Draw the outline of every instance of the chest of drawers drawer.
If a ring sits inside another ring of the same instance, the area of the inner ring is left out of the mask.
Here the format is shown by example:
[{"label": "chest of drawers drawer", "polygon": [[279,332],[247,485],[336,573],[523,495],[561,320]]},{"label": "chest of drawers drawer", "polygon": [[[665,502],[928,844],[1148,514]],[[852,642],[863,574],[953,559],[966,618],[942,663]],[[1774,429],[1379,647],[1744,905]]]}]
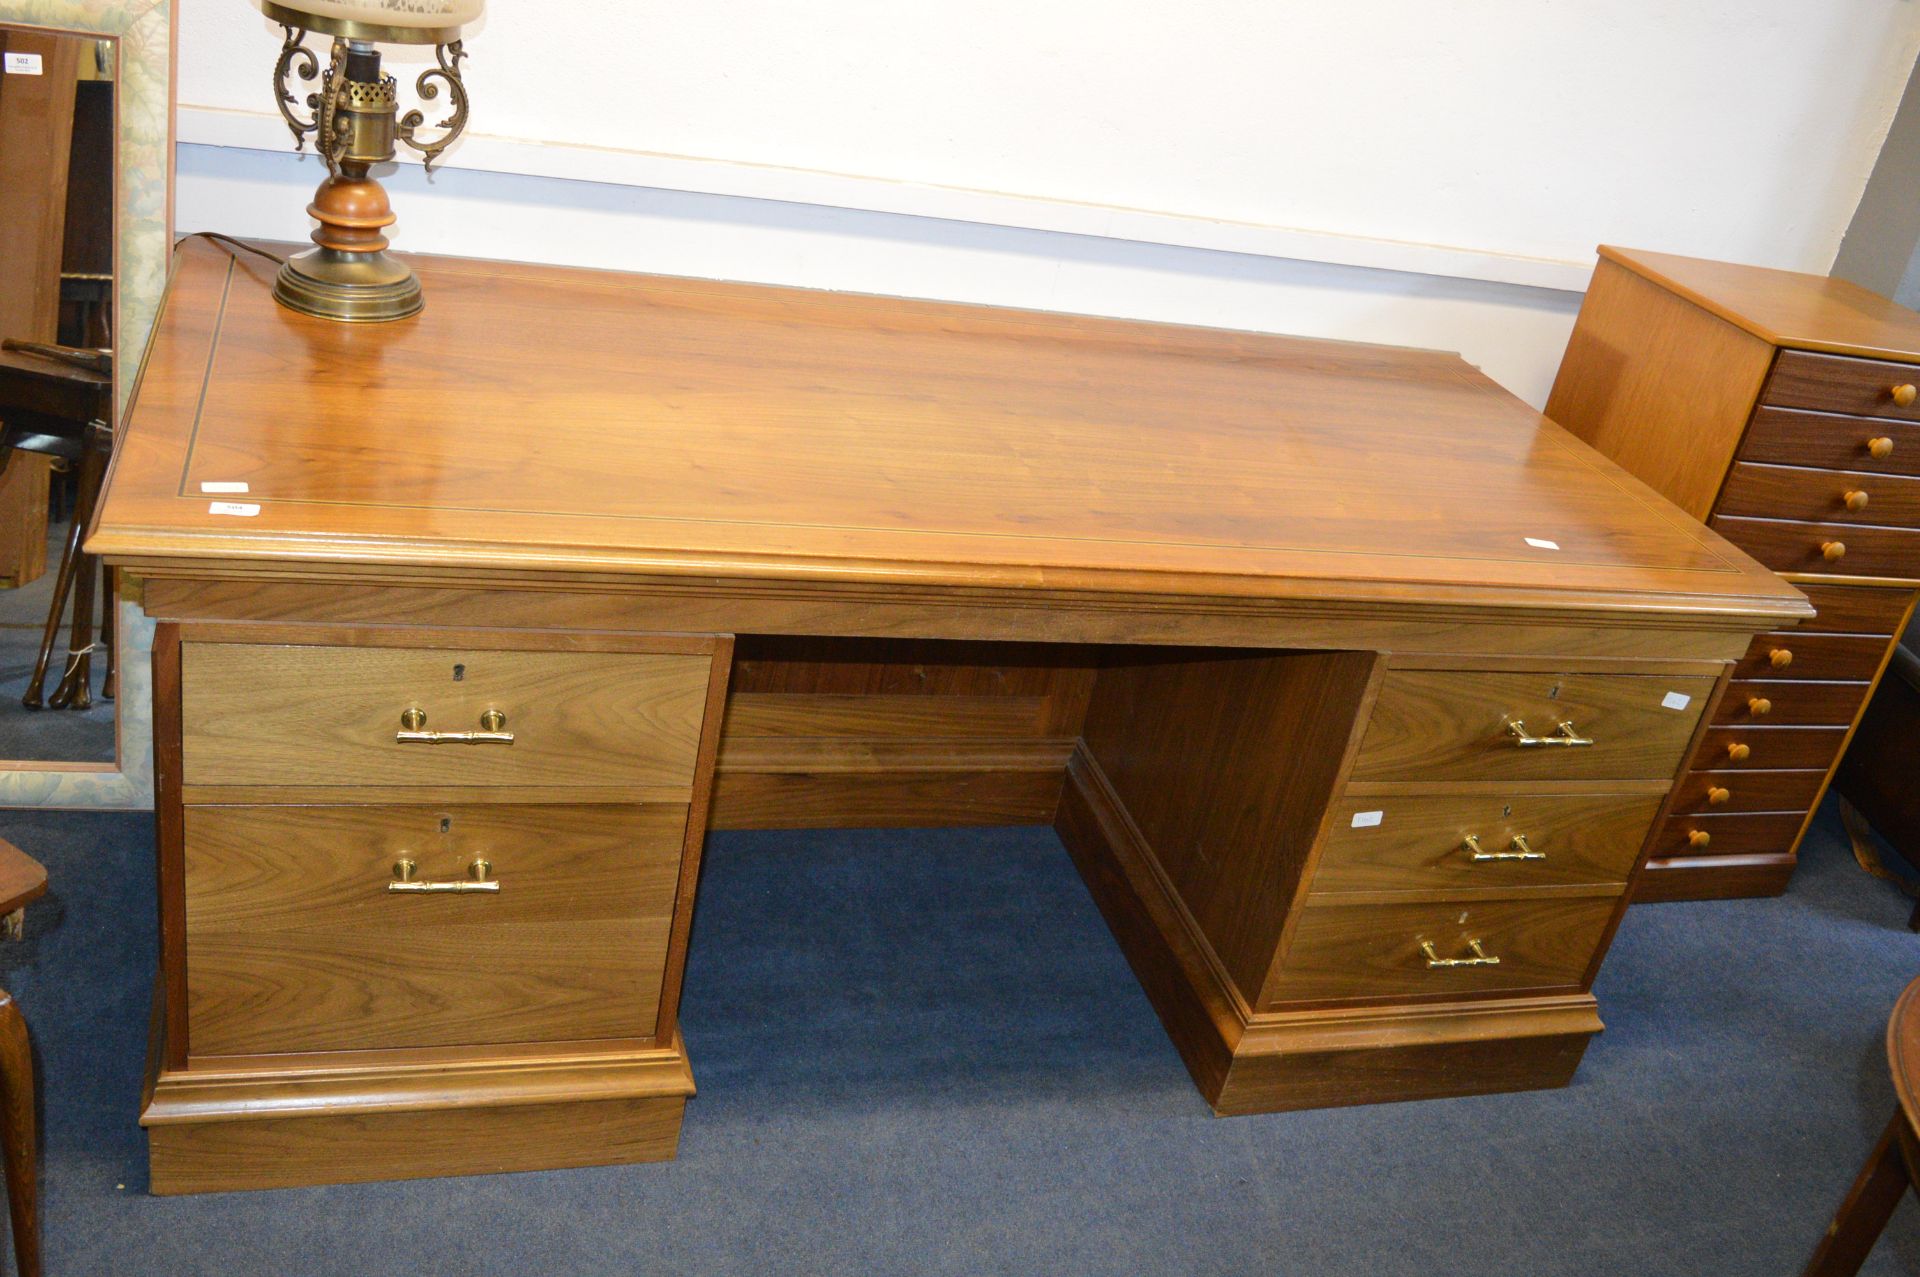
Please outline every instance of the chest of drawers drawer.
[{"label": "chest of drawers drawer", "polygon": [[1570,674],[1406,669],[1389,671],[1376,702],[1352,774],[1355,780],[1667,779],[1676,770],[1714,681],[1709,677],[1576,673]]},{"label": "chest of drawers drawer", "polygon": [[602,785],[686,787],[692,780],[710,673],[710,657],[677,652],[492,650],[483,648],[279,645],[187,641],[181,645],[183,778],[187,785],[573,786]]},{"label": "chest of drawers drawer", "polygon": [[1885,659],[1890,639],[1882,636],[1785,632],[1758,636],[1735,669],[1734,678],[1785,681],[1871,681]]},{"label": "chest of drawers drawer", "polygon": [[1920,529],[1831,524],[1715,515],[1709,522],[1713,529],[1774,571],[1864,577],[1920,577]]},{"label": "chest of drawers drawer", "polygon": [[1695,770],[1757,771],[1807,768],[1825,770],[1833,764],[1847,733],[1844,726],[1814,727],[1762,727],[1742,725],[1710,727],[1691,765]]},{"label": "chest of drawers drawer", "polygon": [[1395,905],[1312,904],[1304,911],[1276,981],[1277,998],[1287,1000],[1337,1000],[1388,997],[1453,996],[1579,986],[1598,949],[1616,907],[1613,897],[1534,898],[1466,903],[1450,902]]},{"label": "chest of drawers drawer", "polygon": [[1737,680],[1730,682],[1715,714],[1714,725],[1754,725],[1792,727],[1849,727],[1871,684],[1862,682],[1809,682]]},{"label": "chest of drawers drawer", "polygon": [[1884,418],[1844,416],[1777,408],[1758,408],[1742,440],[1737,458],[1741,461],[1885,475],[1920,476],[1920,423]]},{"label": "chest of drawers drawer", "polygon": [[1791,850],[1806,819],[1805,811],[1778,813],[1721,813],[1677,815],[1665,820],[1655,836],[1650,855],[1655,858],[1712,855],[1780,854]]},{"label": "chest of drawers drawer", "polygon": [[1641,794],[1518,794],[1494,796],[1419,795],[1347,798],[1336,808],[1334,824],[1310,887],[1313,897],[1384,891],[1480,892],[1528,886],[1625,883],[1661,800]]},{"label": "chest of drawers drawer", "polygon": [[1762,405],[1920,421],[1920,367],[1903,363],[1798,350],[1781,350],[1761,396]]},{"label": "chest of drawers drawer", "polygon": [[[1780,465],[1762,465],[1742,462],[1731,469],[1715,510],[1721,515],[1850,525],[1920,527],[1920,477],[1875,475]],[[1835,529],[1844,538],[1846,529]]]},{"label": "chest of drawers drawer", "polygon": [[1737,772],[1701,770],[1688,772],[1676,786],[1671,811],[1678,814],[1805,811],[1819,792],[1825,777],[1825,770],[1794,770]]},{"label": "chest of drawers drawer", "polygon": [[195,1056],[494,1044],[651,1036],[655,1031],[687,814],[684,805],[451,805],[423,806],[202,806],[184,811],[188,1033]]},{"label": "chest of drawers drawer", "polygon": [[1816,617],[1806,622],[1796,632],[1821,632],[1889,636],[1898,633],[1915,594],[1911,589],[1807,583],[1797,586],[1817,611]]}]

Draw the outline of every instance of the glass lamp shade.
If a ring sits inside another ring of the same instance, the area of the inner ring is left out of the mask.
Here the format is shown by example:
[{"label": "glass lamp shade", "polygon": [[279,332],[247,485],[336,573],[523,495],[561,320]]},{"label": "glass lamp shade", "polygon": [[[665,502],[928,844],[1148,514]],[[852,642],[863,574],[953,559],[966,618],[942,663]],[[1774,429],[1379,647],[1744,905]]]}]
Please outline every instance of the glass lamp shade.
[{"label": "glass lamp shade", "polygon": [[273,21],[324,35],[389,44],[444,44],[459,39],[462,28],[482,16],[485,0],[254,0],[260,10]]}]

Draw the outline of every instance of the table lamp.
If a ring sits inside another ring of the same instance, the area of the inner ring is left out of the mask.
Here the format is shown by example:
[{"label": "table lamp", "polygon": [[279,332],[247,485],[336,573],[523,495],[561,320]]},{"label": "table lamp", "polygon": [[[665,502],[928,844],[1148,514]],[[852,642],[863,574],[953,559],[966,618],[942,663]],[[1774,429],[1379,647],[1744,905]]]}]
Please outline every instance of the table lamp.
[{"label": "table lamp", "polygon": [[[301,149],[310,134],[329,172],[306,211],[320,223],[310,236],[317,248],[286,261],[275,283],[274,298],[295,311],[340,322],[394,321],[418,312],[424,303],[420,285],[409,267],[388,254],[384,229],[395,221],[386,192],[368,170],[395,157],[395,138],[422,153],[427,168],[464,128],[469,104],[460,74],[462,28],[480,17],[485,0],[254,0],[261,12],[284,28],[285,38],[274,72],[278,106]],[[419,108],[399,116],[395,79],[382,73],[379,44],[437,45],[437,64],[418,76],[415,90],[422,101],[434,101],[445,86],[451,114],[431,127]],[[334,37],[326,70],[304,42],[309,31]],[[288,81],[293,77],[320,85],[304,98],[305,114]]]}]

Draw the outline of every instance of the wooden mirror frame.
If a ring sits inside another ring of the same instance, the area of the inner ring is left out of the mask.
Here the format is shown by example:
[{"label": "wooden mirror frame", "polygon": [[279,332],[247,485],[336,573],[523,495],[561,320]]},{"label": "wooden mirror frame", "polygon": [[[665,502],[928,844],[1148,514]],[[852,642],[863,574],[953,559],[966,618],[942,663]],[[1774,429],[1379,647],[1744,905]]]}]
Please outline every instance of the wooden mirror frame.
[{"label": "wooden mirror frame", "polygon": [[[114,40],[116,61],[115,122],[114,396],[116,424],[122,419],[165,287],[172,239],[174,25],[172,0],[26,0],[9,6],[2,26]],[[153,806],[153,761],[151,671],[152,622],[123,593],[115,612],[119,665],[115,720],[116,758],[112,763],[0,761],[0,807],[143,809]]]}]

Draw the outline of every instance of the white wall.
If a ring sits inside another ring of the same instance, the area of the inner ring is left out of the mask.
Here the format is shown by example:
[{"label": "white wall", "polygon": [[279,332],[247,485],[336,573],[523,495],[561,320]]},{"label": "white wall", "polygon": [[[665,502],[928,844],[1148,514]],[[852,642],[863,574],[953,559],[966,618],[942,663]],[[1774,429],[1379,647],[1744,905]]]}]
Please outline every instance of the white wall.
[{"label": "white wall", "polygon": [[[1437,6],[1428,0],[975,0],[970,5],[914,6],[891,0],[721,0],[703,5],[499,0],[469,42],[475,130],[430,181],[409,167],[395,179],[399,247],[1095,312],[1458,349],[1531,402],[1543,401],[1599,240],[1824,272],[1854,209],[1920,41],[1920,5],[1906,0],[1465,0]],[[181,0],[179,228],[298,237],[317,165],[293,158],[264,84],[278,32],[239,0]]]}]

